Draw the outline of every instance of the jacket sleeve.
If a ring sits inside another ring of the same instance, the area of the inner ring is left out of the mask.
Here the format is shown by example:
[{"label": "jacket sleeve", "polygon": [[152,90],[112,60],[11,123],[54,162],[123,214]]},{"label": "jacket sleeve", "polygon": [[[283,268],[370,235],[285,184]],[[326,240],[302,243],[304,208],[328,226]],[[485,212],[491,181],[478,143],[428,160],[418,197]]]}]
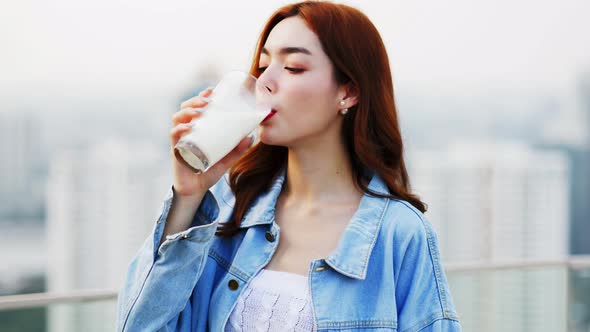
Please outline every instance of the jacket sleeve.
[{"label": "jacket sleeve", "polygon": [[423,328],[415,331],[426,332],[457,332],[461,331],[461,327],[458,321],[452,319],[446,318],[438,319],[427,326]]},{"label": "jacket sleeve", "polygon": [[129,265],[124,284],[118,294],[117,331],[171,331],[191,320],[190,297],[194,288],[202,273],[214,236],[218,222],[219,208],[215,199],[210,190],[206,193],[193,219],[191,226],[186,230],[172,235],[168,235],[162,245],[158,246],[171,205],[174,194],[171,187],[162,207],[160,215],[151,233]]},{"label": "jacket sleeve", "polygon": [[461,329],[451,295],[446,277],[441,263],[436,235],[430,223],[417,211],[407,210],[400,219],[396,237],[397,247],[394,253],[394,267],[395,291],[398,319],[398,328],[400,332],[459,332]]}]

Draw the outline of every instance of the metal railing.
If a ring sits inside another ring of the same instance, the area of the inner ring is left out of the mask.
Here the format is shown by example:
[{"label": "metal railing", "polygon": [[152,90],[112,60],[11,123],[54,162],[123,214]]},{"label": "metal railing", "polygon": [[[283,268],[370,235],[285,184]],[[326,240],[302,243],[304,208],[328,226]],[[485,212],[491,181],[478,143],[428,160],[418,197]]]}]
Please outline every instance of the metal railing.
[{"label": "metal railing", "polygon": [[[24,309],[28,308],[41,307],[60,303],[83,302],[91,302],[107,300],[116,300],[117,296],[117,290],[107,289],[100,290],[86,290],[63,292],[54,292],[38,293],[4,296],[0,296],[0,311],[5,310]],[[481,272],[503,270],[522,270],[559,267],[573,269],[590,268],[590,255],[580,256],[572,256],[556,260],[505,261],[501,262],[487,262],[445,263],[445,269],[447,273]]]},{"label": "metal railing", "polygon": [[450,263],[445,263],[445,271],[448,273],[473,272],[496,270],[530,269],[561,267],[575,269],[590,267],[590,255],[577,255],[575,256],[569,256],[561,259],[543,260],[525,260],[503,261],[480,261],[472,262]]},{"label": "metal railing", "polygon": [[113,300],[117,298],[117,290],[79,290],[81,291],[57,292],[33,293],[29,294],[24,294],[5,296],[0,296],[0,310],[27,309],[27,308],[40,307],[59,303],[86,302],[90,302],[106,300]]}]

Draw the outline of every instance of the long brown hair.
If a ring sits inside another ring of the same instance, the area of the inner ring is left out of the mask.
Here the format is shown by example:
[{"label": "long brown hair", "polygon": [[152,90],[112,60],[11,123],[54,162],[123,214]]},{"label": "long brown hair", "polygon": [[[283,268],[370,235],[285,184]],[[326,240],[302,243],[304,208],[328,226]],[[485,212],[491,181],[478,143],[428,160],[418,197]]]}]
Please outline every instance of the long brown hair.
[{"label": "long brown hair", "polygon": [[[382,40],[377,30],[368,18],[360,11],[350,6],[318,1],[305,1],[280,8],[270,17],[259,38],[250,70],[254,76],[259,77],[258,66],[261,51],[272,29],[285,18],[297,16],[303,19],[311,30],[315,32],[334,67],[334,77],[339,84],[352,84],[358,94],[358,104],[351,108],[343,121],[343,137],[349,157],[356,186],[368,195],[379,197],[405,200],[422,212],[426,212],[426,205],[415,195],[411,194],[408,176],[403,157],[403,145],[394,98],[392,80],[388,57]],[[235,197],[235,204],[231,220],[219,226],[216,236],[229,237],[238,232],[240,223],[245,214],[258,195],[269,189],[273,181],[286,164],[288,151],[286,147],[267,145],[260,142],[243,155],[230,170],[230,185]],[[380,194],[367,189],[371,174],[377,174],[387,185],[391,195]]]}]

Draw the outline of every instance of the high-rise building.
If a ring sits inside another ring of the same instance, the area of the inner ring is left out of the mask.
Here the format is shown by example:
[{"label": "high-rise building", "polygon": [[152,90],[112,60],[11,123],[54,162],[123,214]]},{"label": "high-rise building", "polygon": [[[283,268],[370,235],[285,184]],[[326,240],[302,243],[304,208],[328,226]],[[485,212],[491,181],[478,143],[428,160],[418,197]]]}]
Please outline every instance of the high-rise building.
[{"label": "high-rise building", "polygon": [[[48,291],[67,291],[81,289],[118,289],[122,283],[128,264],[154,225],[157,212],[170,183],[170,176],[168,155],[149,145],[129,143],[122,141],[111,141],[93,147],[86,151],[69,151],[60,153],[51,161],[47,195],[48,214],[47,219],[48,264],[47,283]],[[104,312],[105,318],[91,308],[79,306],[49,308],[49,331],[95,331],[112,329],[114,312]]]},{"label": "high-rise building", "polygon": [[[556,260],[565,258],[568,254],[570,164],[566,156],[560,152],[536,150],[522,144],[466,143],[452,145],[443,151],[423,151],[409,155],[409,170],[413,188],[430,207],[426,215],[437,230],[442,258],[447,262],[495,262],[537,260]],[[461,286],[452,290],[460,307],[465,330],[492,331],[566,330],[567,276],[565,269],[532,271],[512,270],[467,273],[449,276],[453,284]]]},{"label": "high-rise building", "polygon": [[420,151],[409,156],[410,173],[414,190],[429,204],[428,217],[437,229],[443,258],[448,261],[495,261],[562,258],[568,255],[569,194],[568,190],[570,165],[563,153],[534,150],[525,145],[477,144],[455,144],[443,152]]},{"label": "high-rise building", "polygon": [[583,75],[580,81],[578,86],[578,90],[580,110],[582,114],[582,118],[586,121],[586,129],[587,130],[586,134],[587,142],[586,147],[590,147],[590,70]]},{"label": "high-rise building", "polygon": [[42,206],[42,193],[43,185],[35,172],[39,162],[39,123],[32,114],[25,112],[0,112],[0,158],[0,205],[0,217],[14,218],[29,217],[38,217]]},{"label": "high-rise building", "polygon": [[563,147],[571,157],[574,164],[574,168],[572,174],[572,189],[571,187],[572,204],[571,254],[590,254],[590,243],[587,234],[590,234],[590,193],[590,71],[580,81],[578,92],[580,112],[587,125],[585,126],[587,143],[579,147]]},{"label": "high-rise building", "polygon": [[539,130],[544,133],[542,138],[536,145],[539,149],[560,151],[569,158],[570,166],[569,196],[570,200],[570,255],[590,254],[590,242],[587,238],[590,231],[590,187],[590,72],[580,76],[575,92],[564,97],[564,106],[558,118],[550,122],[544,127]]}]

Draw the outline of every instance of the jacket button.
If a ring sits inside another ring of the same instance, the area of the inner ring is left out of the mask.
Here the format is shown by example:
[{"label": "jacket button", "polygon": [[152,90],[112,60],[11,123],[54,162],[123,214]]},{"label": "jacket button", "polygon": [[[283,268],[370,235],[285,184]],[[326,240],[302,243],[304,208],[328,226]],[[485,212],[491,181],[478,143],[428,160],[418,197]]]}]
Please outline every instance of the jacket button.
[{"label": "jacket button", "polygon": [[274,242],[275,240],[275,236],[271,233],[273,232],[268,231],[265,234],[265,238],[270,242]]},{"label": "jacket button", "polygon": [[228,285],[229,289],[233,290],[237,290],[239,288],[239,284],[235,279],[231,279],[228,283]]},{"label": "jacket button", "polygon": [[320,266],[316,267],[314,271],[316,272],[320,272],[326,270],[326,267],[324,266]]}]

